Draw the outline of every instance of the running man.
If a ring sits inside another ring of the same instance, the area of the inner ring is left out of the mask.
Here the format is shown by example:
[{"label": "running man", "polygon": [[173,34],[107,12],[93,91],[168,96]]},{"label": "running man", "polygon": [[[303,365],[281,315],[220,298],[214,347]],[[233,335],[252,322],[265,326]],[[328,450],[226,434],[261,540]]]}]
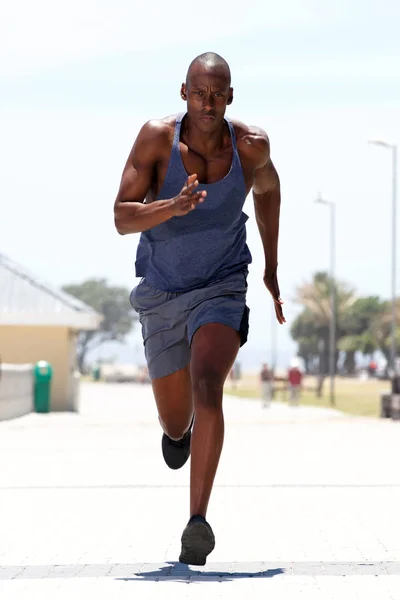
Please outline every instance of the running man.
[{"label": "running man", "polygon": [[226,108],[233,100],[230,69],[226,61],[216,53],[205,53],[193,59],[179,93],[186,104],[186,113],[147,122],[140,131],[125,166],[114,208],[115,227],[121,235],[141,233],[136,260],[136,276],[143,278],[131,293],[131,304],[140,317],[146,358],[163,433],[162,450],[165,461],[171,469],[180,469],[191,455],[190,486],[190,518],[182,535],[182,548],[179,560],[185,564],[204,565],[215,544],[214,535],[205,517],[224,439],[223,387],[240,348],[247,340],[249,311],[246,305],[247,275],[251,257],[246,241],[246,216],[241,210],[252,187],[257,222],[265,255],[264,283],[273,298],[278,323],[285,322],[277,278],[280,201],[280,181],[271,159],[268,136],[262,129],[225,118]]}]

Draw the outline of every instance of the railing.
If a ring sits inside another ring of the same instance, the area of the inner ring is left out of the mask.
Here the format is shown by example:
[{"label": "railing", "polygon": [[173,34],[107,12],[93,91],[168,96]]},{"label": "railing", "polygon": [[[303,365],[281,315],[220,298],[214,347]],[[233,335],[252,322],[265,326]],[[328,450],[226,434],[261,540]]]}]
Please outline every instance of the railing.
[{"label": "railing", "polygon": [[33,365],[29,364],[0,364],[0,420],[9,419],[22,416],[34,411],[33,385]]}]

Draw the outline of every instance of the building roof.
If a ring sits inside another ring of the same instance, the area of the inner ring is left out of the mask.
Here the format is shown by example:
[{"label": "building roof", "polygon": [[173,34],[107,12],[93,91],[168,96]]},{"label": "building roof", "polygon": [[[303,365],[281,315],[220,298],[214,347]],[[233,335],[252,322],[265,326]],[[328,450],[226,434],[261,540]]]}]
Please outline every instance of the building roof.
[{"label": "building roof", "polygon": [[94,309],[70,295],[54,287],[43,283],[35,276],[0,252],[0,325],[43,325],[64,326],[79,330],[94,330],[98,328],[102,318]]}]

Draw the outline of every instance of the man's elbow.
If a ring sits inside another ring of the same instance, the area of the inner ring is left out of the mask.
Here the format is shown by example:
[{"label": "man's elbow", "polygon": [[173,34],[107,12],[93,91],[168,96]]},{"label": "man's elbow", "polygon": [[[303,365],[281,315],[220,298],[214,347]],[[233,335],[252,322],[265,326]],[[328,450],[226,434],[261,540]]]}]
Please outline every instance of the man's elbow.
[{"label": "man's elbow", "polygon": [[114,225],[117,232],[121,235],[125,235],[124,227],[123,224],[123,220],[121,216],[119,208],[117,204],[115,204],[114,209]]},{"label": "man's elbow", "polygon": [[121,202],[116,202],[114,209],[114,224],[117,231],[119,235],[125,235],[129,233],[128,229],[127,216],[126,212],[125,207],[123,207]]},{"label": "man's elbow", "polygon": [[114,222],[117,233],[122,236],[122,235],[126,235],[127,232],[125,230],[122,224],[115,218],[114,217]]}]

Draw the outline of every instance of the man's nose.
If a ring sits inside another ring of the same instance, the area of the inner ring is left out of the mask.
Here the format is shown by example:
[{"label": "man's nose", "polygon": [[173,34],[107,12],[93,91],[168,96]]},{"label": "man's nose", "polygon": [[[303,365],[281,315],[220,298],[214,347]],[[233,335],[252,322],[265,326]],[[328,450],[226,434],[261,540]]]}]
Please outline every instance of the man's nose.
[{"label": "man's nose", "polygon": [[205,94],[203,98],[203,108],[207,110],[212,110],[215,106],[215,100],[212,94],[211,93],[209,94]]}]

